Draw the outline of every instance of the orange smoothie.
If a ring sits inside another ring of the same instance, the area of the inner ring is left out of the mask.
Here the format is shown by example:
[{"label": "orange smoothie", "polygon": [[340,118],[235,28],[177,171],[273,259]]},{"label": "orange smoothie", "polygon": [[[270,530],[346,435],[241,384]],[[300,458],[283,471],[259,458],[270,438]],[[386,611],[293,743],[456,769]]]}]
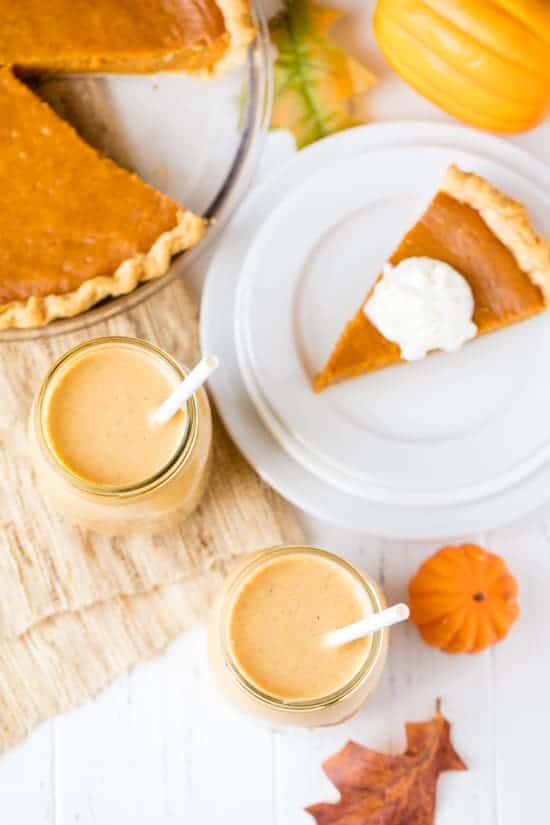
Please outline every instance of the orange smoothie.
[{"label": "orange smoothie", "polygon": [[339,647],[330,647],[323,643],[324,633],[351,623],[372,614],[372,607],[361,588],[346,571],[322,556],[294,555],[275,559],[261,567],[242,587],[229,614],[229,635],[232,654],[238,667],[259,690],[286,701],[313,699],[333,693],[349,682],[360,669],[367,656],[371,643],[370,637]]},{"label": "orange smoothie", "polygon": [[131,338],[111,337],[92,340],[69,351],[52,367],[36,397],[30,416],[29,431],[31,454],[38,481],[48,503],[73,523],[111,535],[135,531],[155,531],[189,515],[199,503],[206,485],[211,453],[212,428],[209,402],[202,388],[166,424],[156,425],[151,422],[152,414],[185,377],[185,371],[165,353],[147,342]]},{"label": "orange smoothie", "polygon": [[293,548],[277,548],[257,554],[238,568],[226,582],[214,611],[210,631],[210,652],[214,670],[228,694],[247,710],[258,713],[275,722],[305,725],[333,724],[353,714],[363,703],[377,682],[383,665],[388,634],[384,631],[339,647],[328,647],[324,639],[327,632],[367,617],[383,607],[383,597],[369,579],[338,556],[313,548],[297,547]]},{"label": "orange smoothie", "polygon": [[161,369],[156,358],[146,351],[133,347],[117,346],[87,351],[68,368],[56,383],[49,397],[46,412],[47,435],[53,450],[69,471],[94,485],[125,487],[137,484],[155,475],[168,464],[185,435],[186,415],[180,410],[163,426],[151,426],[151,415],[178,385],[169,371]]}]

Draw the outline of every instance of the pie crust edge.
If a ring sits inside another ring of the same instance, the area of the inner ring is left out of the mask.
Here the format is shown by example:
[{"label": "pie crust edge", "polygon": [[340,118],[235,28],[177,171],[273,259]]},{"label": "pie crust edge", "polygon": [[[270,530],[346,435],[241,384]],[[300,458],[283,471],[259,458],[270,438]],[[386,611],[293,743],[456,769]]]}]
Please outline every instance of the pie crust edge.
[{"label": "pie crust edge", "polygon": [[165,274],[169,268],[173,256],[197,244],[205,233],[207,225],[206,221],[187,210],[181,210],[178,214],[176,227],[160,235],[147,253],[141,253],[122,262],[112,275],[95,277],[85,281],[75,290],[61,295],[32,296],[27,299],[12,301],[0,306],[0,331],[12,328],[24,329],[41,327],[56,319],[73,317],[90,308],[105,298],[118,296],[132,292],[139,283],[158,278]]},{"label": "pie crust edge", "polygon": [[440,189],[457,200],[475,209],[499,241],[510,250],[519,267],[540,290],[546,306],[550,306],[550,243],[536,232],[532,224],[528,211],[524,205],[502,193],[483,178],[473,173],[464,172],[453,164],[448,169]]},{"label": "pie crust edge", "polygon": [[227,50],[221,58],[207,73],[216,76],[223,73],[233,66],[241,62],[246,48],[252,41],[257,33],[251,18],[249,5],[247,0],[216,0],[216,4],[222,13],[229,38],[229,42]]}]

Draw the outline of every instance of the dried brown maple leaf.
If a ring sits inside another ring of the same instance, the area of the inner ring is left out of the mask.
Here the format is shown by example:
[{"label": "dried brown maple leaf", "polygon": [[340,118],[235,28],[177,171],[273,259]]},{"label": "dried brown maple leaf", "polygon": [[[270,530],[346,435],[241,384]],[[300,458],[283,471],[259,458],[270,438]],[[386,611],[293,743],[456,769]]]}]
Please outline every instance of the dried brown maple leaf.
[{"label": "dried brown maple leaf", "polygon": [[402,755],[387,755],[364,747],[350,741],[336,754],[323,763],[323,770],[341,793],[339,802],[314,804],[306,809],[315,819],[318,825],[433,825],[434,821],[437,779],[440,773],[447,770],[467,770],[466,766],[452,746],[450,739],[450,724],[441,713],[438,699],[434,719],[419,723],[406,723],[407,749]]}]

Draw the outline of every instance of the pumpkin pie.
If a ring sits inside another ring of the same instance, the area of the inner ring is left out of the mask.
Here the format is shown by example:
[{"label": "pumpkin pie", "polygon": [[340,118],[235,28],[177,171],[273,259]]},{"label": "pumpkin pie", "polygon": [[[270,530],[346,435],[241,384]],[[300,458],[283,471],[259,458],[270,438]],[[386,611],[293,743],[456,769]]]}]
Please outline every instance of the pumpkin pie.
[{"label": "pumpkin pie", "polygon": [[235,61],[254,36],[247,0],[46,0],[0,0],[0,305],[0,329],[41,326],[56,318],[75,316],[106,297],[130,292],[142,281],[161,276],[169,268],[172,256],[196,244],[205,232],[206,222],[93,150],[19,79],[38,73],[141,73],[175,70],[213,74]]},{"label": "pumpkin pie", "polygon": [[254,31],[250,19],[247,0],[117,0],[5,0],[0,0],[0,65],[15,65],[21,73],[63,72],[67,73],[104,72],[140,73],[175,70],[215,72],[228,63],[253,39]]},{"label": "pumpkin pie", "polygon": [[[406,234],[388,261],[394,266],[409,257],[427,257],[440,260],[456,269],[467,281],[472,291],[474,302],[473,321],[477,327],[477,336],[501,329],[542,312],[550,305],[550,244],[535,231],[527,211],[523,205],[505,195],[480,176],[462,171],[452,165],[447,171],[443,184],[416,225]],[[385,338],[366,316],[363,308],[374,290],[372,286],[353,319],[349,321],[322,371],[314,379],[314,389],[318,392],[334,383],[403,362],[399,346]]]},{"label": "pumpkin pie", "polygon": [[78,136],[74,129],[19,81],[8,66],[0,69],[0,308],[0,328],[41,326],[56,318],[74,316],[106,297],[131,292],[139,282],[158,277],[166,272],[173,255],[196,244],[206,230],[204,221],[98,153]]}]

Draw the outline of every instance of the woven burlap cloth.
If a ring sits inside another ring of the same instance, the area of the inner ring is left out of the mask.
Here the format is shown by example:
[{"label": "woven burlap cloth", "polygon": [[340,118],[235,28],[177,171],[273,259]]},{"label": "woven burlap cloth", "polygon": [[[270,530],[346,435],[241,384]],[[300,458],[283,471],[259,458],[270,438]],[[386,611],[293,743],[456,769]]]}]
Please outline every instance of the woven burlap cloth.
[{"label": "woven burlap cloth", "polygon": [[0,344],[0,750],[12,746],[42,720],[93,697],[103,686],[132,666],[162,650],[180,632],[202,619],[227,570],[239,556],[261,547],[303,540],[300,528],[290,508],[263,483],[242,458],[216,418],[213,468],[209,489],[198,511],[182,525],[158,535],[109,539],[68,526],[48,508],[47,492],[37,490],[28,456],[26,428],[31,401],[48,367],[59,355],[78,342],[100,335],[128,335],[149,339],[188,365],[199,358],[197,310],[180,278],[144,303],[121,315],[76,333],[33,341]]}]

